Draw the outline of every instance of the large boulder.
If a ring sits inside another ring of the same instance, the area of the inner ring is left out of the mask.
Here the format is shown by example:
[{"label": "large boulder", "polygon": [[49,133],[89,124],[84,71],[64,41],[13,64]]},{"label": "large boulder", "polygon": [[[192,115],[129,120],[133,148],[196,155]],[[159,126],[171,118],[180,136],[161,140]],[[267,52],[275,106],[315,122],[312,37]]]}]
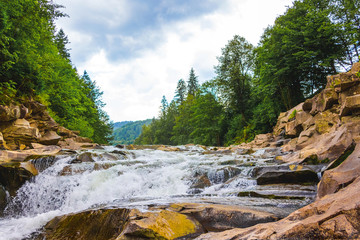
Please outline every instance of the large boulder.
[{"label": "large boulder", "polygon": [[53,146],[46,146],[35,149],[31,149],[19,151],[0,151],[0,163],[3,162],[7,162],[16,161],[18,162],[26,160],[28,157],[33,156],[43,156],[54,155],[58,153],[61,149],[60,147],[52,145]]},{"label": "large boulder", "polygon": [[39,140],[40,143],[46,145],[57,145],[57,144],[61,138],[55,131],[47,131]]},{"label": "large boulder", "polygon": [[129,220],[129,216],[130,210],[126,209],[101,209],[97,210],[90,210],[79,213],[69,214],[64,216],[56,217],[50,221],[44,226],[42,234],[35,239],[60,240],[76,239],[81,240],[116,239],[124,229]]},{"label": "large boulder", "polygon": [[318,190],[317,197],[320,198],[326,195],[334,193],[345,187],[354,181],[358,177],[360,176],[360,144],[356,145],[355,149],[349,157],[337,167],[329,170],[325,171],[323,176],[318,186]]},{"label": "large boulder", "polygon": [[0,164],[0,185],[1,185],[11,194],[9,195],[15,196],[17,190],[27,181],[38,174],[38,173],[36,169],[32,163],[28,162],[23,162],[21,163],[4,163]]},{"label": "large boulder", "polygon": [[117,240],[147,239],[175,239],[179,238],[186,239],[193,238],[193,236],[197,236],[204,232],[199,222],[183,214],[172,211],[165,210],[149,212],[142,213],[142,212],[135,210],[131,211],[131,220]]},{"label": "large boulder", "polygon": [[319,182],[319,179],[316,172],[313,171],[308,169],[300,169],[295,171],[289,170],[269,171],[262,174],[256,179],[258,185],[275,184],[283,183],[286,184],[315,184]]},{"label": "large boulder", "polygon": [[0,122],[5,122],[15,120],[21,117],[21,110],[20,106],[15,105],[11,104],[8,106],[0,105]]},{"label": "large boulder", "polygon": [[277,220],[277,217],[271,213],[254,210],[244,207],[224,205],[212,204],[186,203],[179,203],[177,204],[172,204],[169,208],[170,210],[179,212],[197,220],[203,227],[207,231],[222,231],[233,228],[238,227],[247,227],[255,225],[259,223],[272,222]]},{"label": "large boulder", "polygon": [[37,142],[40,137],[39,131],[37,128],[31,127],[28,121],[24,119],[17,119],[17,120],[0,125],[0,127],[2,130],[3,136],[6,141],[8,147],[12,149],[18,149],[21,144],[28,146],[33,142]]},{"label": "large boulder", "polygon": [[272,223],[259,224],[255,226],[247,228],[237,228],[223,232],[215,233],[214,232],[201,235],[195,239],[202,240],[211,240],[215,239],[219,240],[240,239],[360,239],[360,226],[359,222],[360,216],[360,194],[358,190],[360,187],[360,178],[357,178],[353,183],[336,193],[328,195],[294,212],[287,217],[279,221]]}]

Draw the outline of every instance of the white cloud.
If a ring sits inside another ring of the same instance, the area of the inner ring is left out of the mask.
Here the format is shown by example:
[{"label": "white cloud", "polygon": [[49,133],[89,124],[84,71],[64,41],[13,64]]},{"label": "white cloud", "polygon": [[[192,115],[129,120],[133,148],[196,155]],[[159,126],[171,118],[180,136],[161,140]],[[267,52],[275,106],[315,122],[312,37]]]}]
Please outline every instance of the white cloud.
[{"label": "white cloud", "polygon": [[[173,97],[177,82],[180,78],[187,79],[191,67],[193,67],[201,82],[208,80],[214,76],[213,66],[217,64],[216,56],[221,55],[221,48],[236,34],[243,36],[252,43],[256,45],[264,29],[273,22],[278,15],[284,13],[286,4],[290,5],[292,0],[279,0],[275,1],[261,0],[242,1],[236,0],[229,0],[224,3],[224,7],[212,13],[203,15],[196,18],[192,17],[186,20],[164,24],[156,30],[160,37],[161,43],[152,48],[142,49],[141,54],[126,61],[110,62],[106,53],[112,49],[101,49],[84,62],[75,63],[82,72],[85,68],[89,73],[91,78],[95,80],[104,92],[104,101],[108,104],[105,108],[113,121],[134,120],[140,120],[157,116],[162,95],[166,96],[169,102]],[[132,36],[128,36],[109,32],[107,39],[114,42],[120,39],[126,43],[129,48],[135,46],[140,42],[149,40],[144,33],[144,38],[136,39]],[[83,41],[91,41],[91,36],[86,36],[80,41],[75,40],[76,44],[70,47],[74,48]],[[81,38],[76,32],[64,30],[69,33],[70,41],[74,43],[73,36]],[[92,7],[102,7],[92,2]],[[116,5],[114,0],[112,4]]]}]

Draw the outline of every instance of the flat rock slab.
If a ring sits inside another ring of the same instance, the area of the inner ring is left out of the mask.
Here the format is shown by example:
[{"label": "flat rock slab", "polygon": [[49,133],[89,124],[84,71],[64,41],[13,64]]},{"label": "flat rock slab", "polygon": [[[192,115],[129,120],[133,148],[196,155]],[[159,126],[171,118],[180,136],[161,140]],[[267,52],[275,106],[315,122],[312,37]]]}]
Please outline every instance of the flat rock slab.
[{"label": "flat rock slab", "polygon": [[37,155],[37,156],[50,155],[54,155],[58,153],[61,149],[59,146],[44,146],[44,147],[33,149],[26,150],[14,151],[0,150],[0,163],[2,162],[19,161],[23,161],[30,156]]},{"label": "flat rock slab", "polygon": [[187,215],[197,220],[203,226],[205,230],[210,231],[221,231],[237,227],[248,227],[260,223],[277,221],[277,217],[273,214],[266,212],[258,211],[243,207],[226,205],[211,204],[189,203],[180,203],[178,204],[173,204],[167,209],[174,211]]},{"label": "flat rock slab", "polygon": [[360,208],[359,204],[360,200],[360,178],[357,178],[353,183],[336,193],[328,195],[294,212],[287,217],[279,221],[272,223],[259,224],[249,228],[237,228],[230,230],[217,233],[208,233],[202,235],[195,239],[202,240],[211,240],[215,239],[219,240],[232,239],[360,239],[360,227],[359,223],[360,215]]}]

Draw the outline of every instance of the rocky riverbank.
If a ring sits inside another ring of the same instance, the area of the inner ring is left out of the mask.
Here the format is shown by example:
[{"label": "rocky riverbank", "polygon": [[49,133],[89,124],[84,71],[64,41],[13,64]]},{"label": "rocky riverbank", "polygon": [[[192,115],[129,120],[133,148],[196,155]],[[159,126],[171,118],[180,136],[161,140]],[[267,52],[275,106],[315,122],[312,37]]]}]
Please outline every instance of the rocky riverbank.
[{"label": "rocky riverbank", "polygon": [[[146,209],[95,206],[87,210],[55,217],[28,239],[194,239],[355,239],[360,237],[360,194],[358,190],[360,186],[360,83],[359,75],[360,63],[356,63],[349,72],[328,77],[328,85],[318,94],[279,116],[278,121],[272,133],[259,135],[250,143],[224,148],[197,146],[125,146],[129,151],[121,149],[99,154],[80,150],[101,147],[60,126],[48,114],[44,106],[35,102],[29,102],[22,105],[0,106],[0,203],[2,211],[18,189],[44,169],[42,161],[46,161],[46,167],[55,164],[57,155],[70,156],[65,165],[56,172],[56,176],[73,176],[111,169],[115,166],[132,167],[131,171],[148,168],[152,171],[158,170],[158,161],[148,162],[141,159],[141,155],[151,151],[168,153],[179,152],[177,159],[168,160],[170,164],[176,163],[180,168],[183,157],[190,158],[197,153],[205,162],[185,162],[192,165],[190,175],[181,175],[188,183],[187,196],[201,196],[204,200],[209,192],[219,190],[238,198],[250,198],[250,203],[256,199],[286,201],[305,201],[312,202],[288,215],[252,208],[219,204],[221,199],[215,203],[182,202],[147,204]],[[113,178],[122,177],[126,172],[119,170],[106,173],[102,177],[112,174]],[[143,183],[150,189],[160,187],[153,184]],[[204,167],[212,172],[194,171]],[[246,188],[243,181],[247,184],[254,184],[253,188]],[[140,155],[134,156],[136,150],[140,151]],[[231,188],[232,193],[224,191]],[[197,148],[193,153],[190,148]],[[211,159],[211,164],[204,160]]]}]

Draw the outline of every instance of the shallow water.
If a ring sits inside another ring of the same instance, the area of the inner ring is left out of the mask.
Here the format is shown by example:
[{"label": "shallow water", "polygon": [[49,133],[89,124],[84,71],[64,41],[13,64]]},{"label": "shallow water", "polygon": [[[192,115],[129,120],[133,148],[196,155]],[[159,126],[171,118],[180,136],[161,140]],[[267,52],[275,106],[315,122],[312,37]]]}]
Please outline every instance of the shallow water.
[{"label": "shallow water", "polygon": [[[17,195],[8,206],[5,212],[6,216],[0,219],[0,239],[23,239],[44,225],[55,216],[97,207],[118,207],[137,208],[146,210],[149,205],[159,205],[177,202],[219,203],[246,206],[275,213],[279,216],[285,216],[290,212],[308,203],[311,199],[314,188],[310,187],[276,185],[267,187],[256,185],[256,180],[251,178],[251,172],[254,166],[263,166],[274,165],[273,157],[260,150],[251,155],[225,154],[205,154],[202,148],[194,146],[187,147],[181,146],[182,151],[176,152],[168,152],[153,150],[129,150],[128,159],[123,159],[122,155],[109,153],[117,148],[107,146],[105,150],[92,150],[91,153],[98,154],[94,158],[95,162],[71,163],[79,153],[70,155],[66,154],[57,156],[55,160],[48,161],[49,166],[42,166],[36,163],[37,168],[43,170],[32,181],[27,183],[18,191]],[[287,194],[294,190],[294,194],[299,193],[299,188],[303,188],[303,193],[309,192],[309,198],[305,200],[273,200],[261,198],[237,197],[239,191],[262,191],[267,194],[281,194],[284,190]],[[211,183],[202,188],[194,188],[194,181],[204,175]]]}]

